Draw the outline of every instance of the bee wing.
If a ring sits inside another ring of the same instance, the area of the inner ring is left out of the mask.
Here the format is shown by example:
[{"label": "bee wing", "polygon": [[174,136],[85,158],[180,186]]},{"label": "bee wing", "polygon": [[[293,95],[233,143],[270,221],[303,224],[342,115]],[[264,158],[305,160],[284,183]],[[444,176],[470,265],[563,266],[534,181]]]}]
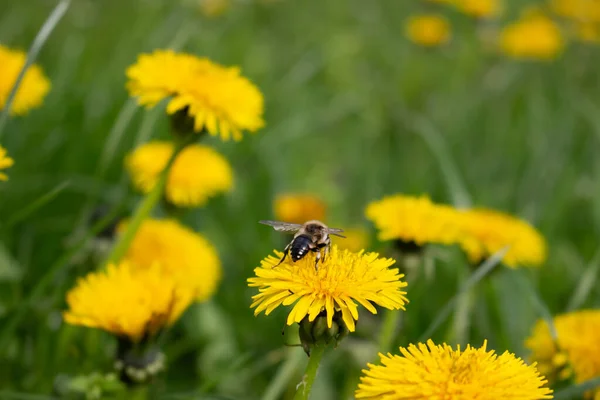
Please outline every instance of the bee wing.
[{"label": "bee wing", "polygon": [[328,234],[334,235],[340,237],[345,238],[347,237],[340,234],[338,233],[343,232],[343,229],[333,228],[328,228],[327,230]]},{"label": "bee wing", "polygon": [[283,232],[294,233],[301,229],[303,225],[297,224],[289,223],[278,221],[264,220],[260,220],[259,223],[271,226],[277,231]]}]

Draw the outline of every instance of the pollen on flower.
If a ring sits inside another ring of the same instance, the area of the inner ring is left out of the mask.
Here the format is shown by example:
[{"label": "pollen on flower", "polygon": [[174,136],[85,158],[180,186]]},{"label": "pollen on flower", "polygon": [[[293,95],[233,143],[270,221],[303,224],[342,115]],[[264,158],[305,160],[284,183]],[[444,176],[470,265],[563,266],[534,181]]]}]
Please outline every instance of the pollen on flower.
[{"label": "pollen on flower", "polygon": [[[10,110],[10,115],[24,115],[30,110],[41,105],[51,86],[50,82],[40,67],[36,64],[29,66],[17,91]],[[10,93],[25,62],[27,57],[24,52],[10,49],[4,46],[0,45],[0,110],[4,109]]]},{"label": "pollen on flower", "polygon": [[276,251],[274,255],[266,257],[254,271],[256,276],[248,279],[249,287],[258,287],[259,293],[253,296],[251,308],[255,308],[255,316],[264,311],[267,316],[280,305],[292,307],[287,319],[287,324],[300,323],[306,315],[311,322],[324,310],[326,314],[328,327],[331,327],[336,309],[341,312],[343,321],[351,332],[355,330],[355,323],[358,319],[358,303],[374,314],[378,313],[374,304],[393,310],[403,309],[408,301],[402,289],[407,286],[397,268],[388,268],[396,262],[392,259],[380,258],[377,253],[352,252],[338,249],[334,244],[327,258],[315,268],[315,256],[311,254],[294,263],[288,258],[277,266],[283,254]]},{"label": "pollen on flower", "polygon": [[[168,202],[179,207],[201,207],[211,198],[219,194],[227,192],[233,187],[233,174],[231,166],[223,156],[208,146],[194,144],[184,148],[174,161],[168,176],[165,189],[165,195]],[[140,146],[127,156],[125,164],[135,187],[143,193],[149,193],[154,187],[174,150],[174,146],[171,142],[155,141]]]},{"label": "pollen on flower", "polygon": [[550,389],[544,387],[545,379],[539,374],[534,365],[530,366],[509,352],[498,355],[492,350],[487,352],[485,341],[481,348],[475,348],[468,345],[466,349],[461,351],[460,347],[455,350],[446,344],[436,345],[430,340],[425,344],[411,345],[406,348],[400,348],[401,355],[380,354],[382,365],[368,364],[368,369],[364,370],[355,397],[361,399],[408,399],[418,400],[441,399],[464,400],[480,399],[485,400],[532,400],[552,398]]},{"label": "pollen on flower", "polygon": [[168,114],[173,115],[179,112],[185,112],[193,121],[193,131],[198,132],[206,131],[213,136],[219,135],[224,140],[242,140],[242,131],[255,132],[264,125],[263,116],[264,100],[261,92],[254,84],[240,74],[239,67],[225,67],[215,63],[206,58],[199,58],[190,54],[175,52],[171,50],[157,50],[152,53],[139,55],[138,62],[128,68],[126,73],[129,80],[127,86],[131,96],[137,97],[139,104],[151,107],[163,99],[170,98],[166,110]]}]

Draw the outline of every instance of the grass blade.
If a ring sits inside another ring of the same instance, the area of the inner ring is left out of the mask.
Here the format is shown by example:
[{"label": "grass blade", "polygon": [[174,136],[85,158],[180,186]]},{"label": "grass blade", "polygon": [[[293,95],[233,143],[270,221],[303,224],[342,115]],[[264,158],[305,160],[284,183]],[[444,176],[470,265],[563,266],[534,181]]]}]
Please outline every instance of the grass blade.
[{"label": "grass blade", "polygon": [[5,244],[0,242],[0,283],[7,282],[15,282],[21,280],[24,272],[24,270],[17,260],[15,259],[6,247]]},{"label": "grass blade", "polygon": [[16,95],[16,93],[24,77],[27,70],[36,59],[41,49],[54,29],[65,14],[70,4],[70,0],[62,0],[52,11],[40,29],[33,42],[28,52],[26,60],[9,94],[4,107],[0,116],[0,140],[9,117],[9,111]]},{"label": "grass blade", "polygon": [[0,398],[6,400],[58,400],[58,397],[36,394],[23,393],[10,391],[6,391],[2,390],[4,391],[0,391]]},{"label": "grass blade", "polygon": [[300,369],[305,362],[306,358],[307,358],[303,350],[296,348],[290,348],[285,361],[280,367],[261,398],[261,400],[275,400],[280,398],[285,391],[291,380]]},{"label": "grass blade", "polygon": [[490,257],[474,272],[470,276],[455,295],[451,298],[441,311],[437,314],[433,321],[421,336],[418,342],[424,342],[429,339],[432,335],[443,323],[450,315],[458,299],[491,272],[501,261],[509,248],[505,247]]},{"label": "grass blade", "polygon": [[[451,331],[451,340],[463,346],[467,344],[469,340],[469,330],[471,326],[472,316],[475,303],[476,293],[473,287],[472,287],[457,297]],[[463,272],[460,277],[463,282],[465,277]]]},{"label": "grass blade", "polygon": [[539,295],[539,293],[532,286],[529,280],[526,279],[522,272],[517,270],[513,270],[511,275],[512,275],[515,282],[521,289],[529,295],[532,302],[540,315],[547,323],[550,330],[551,335],[554,341],[557,341],[558,336],[553,320],[552,314]]},{"label": "grass blade", "polygon": [[440,169],[450,190],[454,205],[459,208],[467,208],[471,206],[472,202],[463,180],[460,175],[458,167],[454,161],[442,135],[432,122],[419,115],[409,115],[405,112],[402,117],[409,117],[405,120],[408,121],[411,128],[415,132],[423,139],[430,149],[440,165]]},{"label": "grass blade", "polygon": [[44,206],[53,200],[65,189],[69,186],[70,182],[68,181],[64,181],[58,185],[48,192],[41,196],[25,207],[16,213],[5,223],[8,228],[25,219],[36,211],[40,208]]},{"label": "grass blade", "polygon": [[580,384],[574,385],[570,387],[566,388],[555,393],[554,400],[568,400],[581,397],[584,393],[588,391],[596,388],[600,386],[600,377],[596,377]]},{"label": "grass blade", "polygon": [[567,312],[575,310],[579,308],[584,304],[592,290],[596,285],[598,273],[600,266],[600,247],[588,265],[584,273],[582,274],[577,286],[574,291],[570,299],[566,308]]},{"label": "grass blade", "polygon": [[96,175],[97,178],[103,176],[113,160],[115,155],[117,154],[117,150],[127,128],[137,109],[137,102],[133,99],[129,99],[122,107],[112,128],[105,142],[104,147],[99,160]]},{"label": "grass blade", "polygon": [[89,233],[47,269],[45,273],[38,281],[27,297],[20,305],[18,309],[15,311],[2,327],[0,334],[0,355],[5,348],[10,338],[18,325],[29,310],[31,305],[42,295],[44,291],[50,284],[57,273],[64,267],[68,265],[71,260],[91,238],[96,235],[113,222],[114,218],[120,214],[121,210],[121,205],[119,205],[93,226]]}]

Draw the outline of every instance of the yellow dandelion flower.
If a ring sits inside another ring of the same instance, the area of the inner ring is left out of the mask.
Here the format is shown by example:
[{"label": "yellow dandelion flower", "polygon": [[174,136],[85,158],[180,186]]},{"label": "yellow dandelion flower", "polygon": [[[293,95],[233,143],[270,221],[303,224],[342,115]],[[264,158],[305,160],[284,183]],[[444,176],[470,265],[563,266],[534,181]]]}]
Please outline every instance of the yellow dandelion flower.
[{"label": "yellow dandelion flower", "polygon": [[141,269],[135,268],[128,263],[123,262],[118,265],[109,265],[106,270],[92,273],[78,280],[76,286],[67,293],[68,310],[63,313],[64,320],[70,324],[102,329],[119,337],[125,337],[135,342],[152,335],[175,322],[191,303],[193,299],[192,292],[179,286],[177,281],[165,275],[158,265]]},{"label": "yellow dandelion flower", "polygon": [[305,194],[284,194],[276,197],[274,204],[274,210],[275,218],[281,221],[292,223],[302,224],[307,221],[315,219],[322,221],[326,219],[326,206],[323,201],[316,196]]},{"label": "yellow dandelion flower", "polygon": [[[0,170],[2,170],[6,169],[10,167],[14,164],[14,160],[8,156],[6,149],[1,146],[0,147]],[[4,173],[0,172],[0,181],[4,181],[8,180],[8,176]]]},{"label": "yellow dandelion flower", "polygon": [[533,227],[525,221],[501,212],[485,209],[473,209],[460,211],[464,234],[460,241],[461,246],[472,263],[478,263],[507,246],[510,246],[502,261],[509,267],[528,266],[538,266],[544,263],[547,255],[547,247],[544,237]]},{"label": "yellow dandelion flower", "polygon": [[429,243],[452,244],[457,242],[461,232],[457,219],[457,211],[451,207],[435,204],[425,195],[419,197],[400,195],[387,196],[381,200],[370,203],[366,209],[366,217],[374,223],[378,231],[378,238],[383,241],[390,240],[399,240],[405,243],[413,243],[419,246]]},{"label": "yellow dandelion flower", "polygon": [[220,16],[224,14],[228,11],[231,6],[230,0],[200,0],[199,3],[200,10],[203,15],[207,17],[216,17]]},{"label": "yellow dandelion flower", "polygon": [[[142,224],[136,234],[124,258],[133,266],[141,270],[145,269],[150,265],[158,264],[166,274],[174,278],[182,286],[188,287],[193,292],[196,299],[200,301],[205,300],[212,296],[215,292],[222,276],[221,264],[214,246],[202,236],[174,220],[163,220],[147,219]],[[120,233],[125,229],[126,223],[122,223],[118,228]]]},{"label": "yellow dandelion flower", "polygon": [[406,27],[406,33],[409,39],[413,42],[420,45],[430,47],[436,46],[448,42],[451,36],[451,32],[450,25],[447,19],[441,15],[432,14],[430,15],[416,15],[412,16],[407,20]]},{"label": "yellow dandelion flower", "polygon": [[356,392],[356,398],[390,400],[401,399],[424,400],[440,400],[444,399],[461,400],[532,400],[552,398],[550,389],[542,386],[547,382],[533,366],[529,366],[513,354],[506,352],[498,356],[493,350],[487,351],[487,341],[480,349],[469,346],[462,352],[459,346],[456,351],[446,344],[436,345],[429,339],[426,345],[420,342],[416,347],[413,343],[406,348],[400,348],[401,355],[379,354],[382,365],[368,364],[369,369],[363,371],[363,376]]},{"label": "yellow dandelion flower", "polygon": [[583,42],[591,43],[596,44],[600,43],[600,24],[596,23],[588,22],[576,22],[573,27],[573,31],[575,38]]},{"label": "yellow dandelion flower", "polygon": [[[166,199],[172,204],[181,207],[197,207],[205,205],[209,198],[230,191],[233,186],[233,176],[232,169],[227,160],[220,154],[210,147],[197,144],[186,146],[177,157],[169,172],[165,190]],[[170,142],[155,141],[143,145],[134,150],[126,159],[126,167],[136,188],[146,194],[152,191],[174,150],[174,145]]]},{"label": "yellow dandelion flower", "polygon": [[205,130],[213,136],[219,134],[223,140],[242,140],[242,130],[254,132],[263,126],[263,96],[257,87],[240,74],[239,67],[224,67],[213,62],[206,58],[199,58],[189,54],[175,52],[171,50],[157,50],[153,53],[140,55],[136,64],[129,67],[126,73],[129,80],[127,86],[131,96],[137,97],[139,104],[151,107],[166,98],[170,98],[167,107],[167,113],[171,115],[183,111],[193,119],[193,128],[197,133]]},{"label": "yellow dandelion flower", "polygon": [[355,323],[358,319],[358,303],[374,314],[377,312],[373,303],[392,310],[403,309],[408,301],[402,288],[407,286],[397,268],[389,268],[395,261],[391,259],[379,258],[377,253],[353,253],[346,250],[340,250],[333,244],[331,251],[323,263],[315,269],[315,257],[312,253],[293,263],[289,257],[282,263],[277,265],[284,253],[276,251],[274,256],[267,256],[254,271],[256,276],[248,279],[249,287],[259,287],[259,293],[253,296],[252,307],[256,316],[263,311],[268,315],[280,305],[289,306],[295,303],[287,318],[287,324],[299,323],[307,314],[311,323],[322,311],[326,312],[327,326],[331,328],[335,310],[341,311],[343,322],[350,331],[355,331]]},{"label": "yellow dandelion flower", "polygon": [[[574,378],[576,383],[581,383],[587,380],[600,376],[600,343],[597,339],[600,328],[600,310],[582,310],[556,316],[553,321],[558,337],[558,343],[554,342],[547,324],[544,320],[538,321],[534,327],[531,335],[525,342],[526,347],[531,351],[531,360],[539,363],[539,369],[545,373],[552,381]],[[600,390],[596,390],[596,394],[600,396]]]},{"label": "yellow dandelion flower", "polygon": [[[30,66],[26,72],[16,93],[10,112],[11,115],[24,115],[30,110],[41,105],[51,86],[50,82],[39,66],[34,64]],[[0,44],[0,111],[4,108],[9,95],[26,60],[26,55],[24,52],[10,49]]]},{"label": "yellow dandelion flower", "polygon": [[550,5],[553,12],[559,16],[581,22],[600,22],[600,1],[596,0],[552,0]]},{"label": "yellow dandelion flower", "polygon": [[558,25],[551,19],[546,16],[539,13],[533,13],[525,16],[519,20],[503,28],[500,34],[500,49],[507,55],[514,58],[549,60],[555,59],[562,51],[564,47],[564,40]]},{"label": "yellow dandelion flower", "polygon": [[455,0],[455,4],[458,9],[463,13],[474,17],[481,18],[485,18],[496,17],[500,15],[502,10],[502,4],[501,0]]},{"label": "yellow dandelion flower", "polygon": [[358,252],[362,249],[367,248],[369,243],[369,233],[363,228],[350,228],[344,230],[343,234],[346,238],[336,238],[336,243],[340,249],[346,249],[352,252]]}]

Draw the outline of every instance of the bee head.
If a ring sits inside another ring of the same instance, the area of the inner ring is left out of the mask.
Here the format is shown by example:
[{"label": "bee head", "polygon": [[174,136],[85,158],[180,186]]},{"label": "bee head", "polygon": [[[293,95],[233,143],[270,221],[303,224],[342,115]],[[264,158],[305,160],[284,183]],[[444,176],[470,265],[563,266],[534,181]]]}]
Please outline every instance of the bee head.
[{"label": "bee head", "polygon": [[315,220],[311,221],[307,221],[304,226],[304,231],[313,238],[317,241],[325,240],[327,236],[326,228],[327,228],[322,222]]}]

